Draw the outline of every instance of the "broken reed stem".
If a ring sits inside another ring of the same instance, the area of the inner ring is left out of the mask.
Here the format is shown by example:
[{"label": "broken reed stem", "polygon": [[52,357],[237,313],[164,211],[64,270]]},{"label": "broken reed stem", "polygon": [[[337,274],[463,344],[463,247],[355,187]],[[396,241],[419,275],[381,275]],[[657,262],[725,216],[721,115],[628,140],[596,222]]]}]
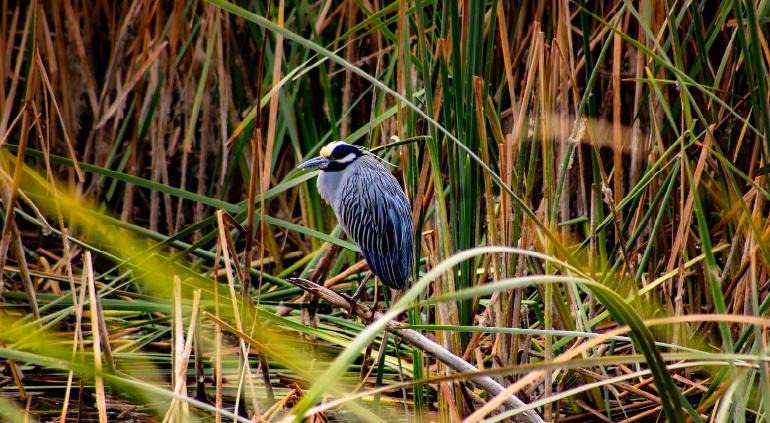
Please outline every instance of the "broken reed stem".
[{"label": "broken reed stem", "polygon": [[[393,321],[387,323],[387,330],[422,351],[433,356],[438,360],[457,372],[473,373],[479,371],[476,367],[453,354],[440,345],[414,330],[402,327],[399,322]],[[305,279],[299,278],[288,278],[286,281],[335,306],[349,310],[364,321],[370,321],[381,318],[382,314],[373,310],[366,305],[357,302],[352,306],[349,300],[337,292]],[[479,375],[471,377],[471,381],[486,391],[493,397],[503,392],[505,388],[488,376]],[[525,403],[512,394],[503,404],[509,410],[525,407]],[[540,423],[545,421],[534,411],[530,410],[522,413],[523,419],[528,422],[536,422]]]},{"label": "broken reed stem", "polygon": [[86,251],[84,255],[84,281],[88,286],[93,349],[94,371],[95,369],[95,397],[99,420],[100,423],[108,423],[106,395],[104,381],[102,375],[102,339],[105,339],[105,343],[110,341],[105,338],[107,334],[101,334],[101,327],[98,320],[104,317],[98,313],[97,292],[93,270],[92,259],[90,251]]}]

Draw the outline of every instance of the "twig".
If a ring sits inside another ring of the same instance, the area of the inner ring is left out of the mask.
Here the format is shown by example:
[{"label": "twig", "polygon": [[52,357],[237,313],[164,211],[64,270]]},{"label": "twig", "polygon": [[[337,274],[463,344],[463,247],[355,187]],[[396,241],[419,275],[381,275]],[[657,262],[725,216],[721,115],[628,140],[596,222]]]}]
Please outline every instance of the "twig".
[{"label": "twig", "polygon": [[[387,324],[387,330],[424,352],[433,356],[457,372],[473,373],[479,371],[474,366],[453,354],[438,344],[414,330],[402,327],[399,322],[392,321]],[[369,321],[380,318],[382,314],[373,310],[365,304],[355,303],[352,310],[350,302],[343,295],[305,279],[297,278],[290,278],[286,281],[299,287],[311,294],[335,306],[349,310],[364,321]],[[505,388],[488,376],[479,375],[470,378],[473,382],[493,396],[503,392]],[[515,396],[511,395],[503,404],[509,409],[514,409],[525,407],[525,403]],[[523,419],[528,422],[545,422],[533,409],[522,413]]]}]

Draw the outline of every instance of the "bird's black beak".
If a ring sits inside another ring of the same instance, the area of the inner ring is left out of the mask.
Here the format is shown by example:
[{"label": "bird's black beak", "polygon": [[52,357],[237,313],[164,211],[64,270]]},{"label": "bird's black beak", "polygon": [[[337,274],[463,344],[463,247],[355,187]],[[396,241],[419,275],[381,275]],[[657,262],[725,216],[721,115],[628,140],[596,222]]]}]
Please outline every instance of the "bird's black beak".
[{"label": "bird's black beak", "polygon": [[297,168],[304,169],[309,169],[324,168],[329,162],[328,158],[321,156],[316,157],[301,163]]}]

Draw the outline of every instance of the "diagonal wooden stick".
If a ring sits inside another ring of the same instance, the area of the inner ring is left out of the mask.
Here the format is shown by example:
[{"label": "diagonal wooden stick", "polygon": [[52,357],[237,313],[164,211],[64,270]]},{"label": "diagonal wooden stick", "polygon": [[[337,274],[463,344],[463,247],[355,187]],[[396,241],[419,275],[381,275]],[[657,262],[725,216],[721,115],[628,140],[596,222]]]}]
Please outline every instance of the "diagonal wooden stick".
[{"label": "diagonal wooden stick", "polygon": [[[426,353],[431,355],[457,372],[473,373],[479,371],[474,366],[453,354],[440,345],[424,336],[415,330],[404,328],[396,320],[387,323],[387,330],[410,344]],[[370,321],[380,318],[382,314],[373,310],[365,304],[357,303],[351,304],[350,299],[333,290],[329,289],[305,279],[297,278],[288,278],[287,282],[299,287],[311,294],[335,306],[348,310],[365,321]],[[470,377],[473,382],[492,396],[502,393],[505,388],[488,376],[481,375]],[[508,409],[514,409],[525,407],[525,403],[512,394],[503,404]],[[543,419],[533,410],[522,412],[523,420],[529,422],[544,423]]]}]

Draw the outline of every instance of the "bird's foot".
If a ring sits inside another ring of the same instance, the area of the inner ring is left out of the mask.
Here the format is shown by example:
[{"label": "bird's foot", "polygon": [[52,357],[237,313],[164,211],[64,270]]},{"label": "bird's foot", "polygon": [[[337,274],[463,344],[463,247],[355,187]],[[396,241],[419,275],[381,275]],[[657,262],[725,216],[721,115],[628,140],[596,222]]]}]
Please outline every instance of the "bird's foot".
[{"label": "bird's foot", "polygon": [[348,306],[346,310],[348,317],[352,317],[357,315],[356,312],[357,307],[358,303],[357,298],[356,298],[345,293],[337,292],[348,302]]},{"label": "bird's foot", "polygon": [[343,295],[348,302],[349,303],[348,314],[350,317],[357,315],[356,311],[358,303],[358,301],[363,293],[365,289],[366,285],[365,280],[364,283],[361,283],[352,297],[347,295]]}]

